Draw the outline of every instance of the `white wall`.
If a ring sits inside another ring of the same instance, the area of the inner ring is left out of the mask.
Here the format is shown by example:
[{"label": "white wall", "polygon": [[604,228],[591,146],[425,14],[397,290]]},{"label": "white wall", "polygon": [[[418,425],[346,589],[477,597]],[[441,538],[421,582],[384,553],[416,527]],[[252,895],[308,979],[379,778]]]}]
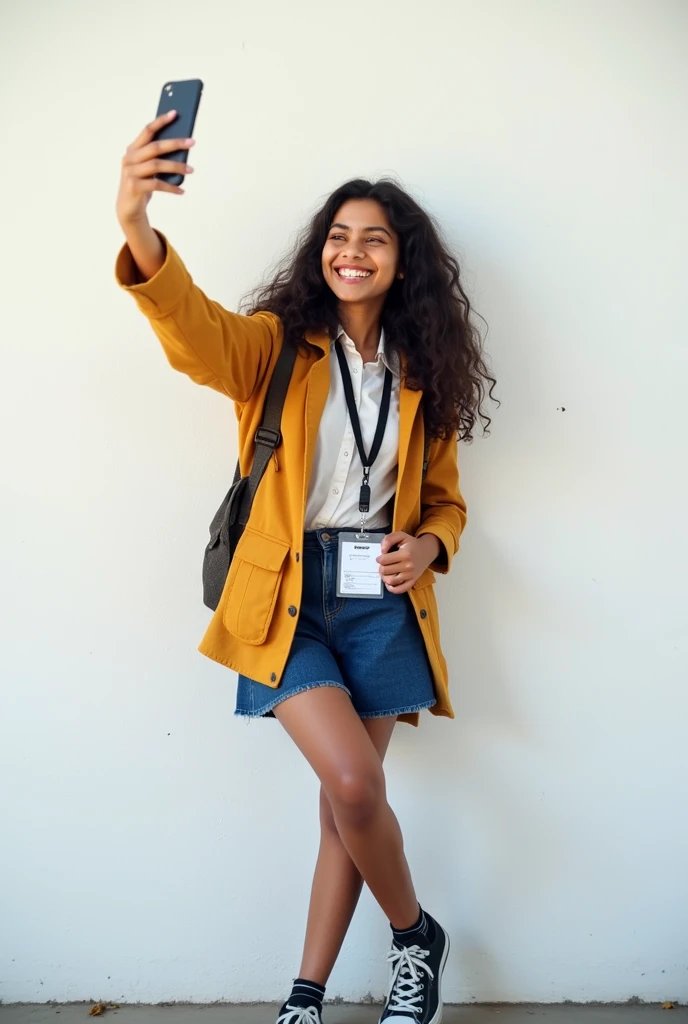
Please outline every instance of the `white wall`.
[{"label": "white wall", "polygon": [[[133,1001],[279,999],[297,970],[317,833],[315,781],[274,722],[246,725],[233,719],[234,676],[195,653],[207,616],[200,602],[199,563],[209,519],[228,482],[235,450],[233,409],[169,371],[151,332],[112,280],[119,235],[113,212],[119,157],[153,110],[165,79],[200,75],[206,85],[187,197],[155,199],[153,213],[208,291],[231,306],[256,281],[325,194],[348,176],[396,171],[438,217],[463,256],[471,292],[490,325],[489,341],[503,401],[490,440],[462,450],[463,480],[471,514],[462,555],[439,594],[458,717],[399,728],[389,759],[390,794],[401,818],[421,899],[444,920],[455,939],[445,987],[449,1001],[688,998],[686,763],[686,476],[685,129],[687,8],[682,2],[621,0],[386,0],[340,7],[315,1],[232,3],[172,0],[34,3],[5,10],[0,55],[4,112],[2,290],[2,822],[0,996],[4,1000],[111,998]],[[384,991],[387,925],[366,895],[328,991],[353,1000]]]}]

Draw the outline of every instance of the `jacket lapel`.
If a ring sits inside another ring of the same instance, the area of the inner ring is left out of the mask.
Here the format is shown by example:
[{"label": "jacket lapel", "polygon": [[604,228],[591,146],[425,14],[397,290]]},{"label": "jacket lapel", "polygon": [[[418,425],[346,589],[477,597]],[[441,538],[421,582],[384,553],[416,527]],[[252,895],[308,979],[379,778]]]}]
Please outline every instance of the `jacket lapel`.
[{"label": "jacket lapel", "polygon": [[[397,501],[395,505],[395,528],[397,528],[397,523],[406,519],[404,496],[406,490],[403,485],[403,479],[407,461],[413,427],[422,396],[422,390],[411,390],[406,387],[405,379],[402,379],[400,390],[399,437],[399,459],[397,493]],[[415,494],[412,498],[415,502]]]},{"label": "jacket lapel", "polygon": [[304,455],[304,509],[306,504],[308,484],[311,474],[318,431],[328,396],[330,385],[330,341],[326,334],[309,333],[306,336],[306,340],[321,350],[323,354],[309,369],[306,387],[305,420],[305,431],[306,445]]}]

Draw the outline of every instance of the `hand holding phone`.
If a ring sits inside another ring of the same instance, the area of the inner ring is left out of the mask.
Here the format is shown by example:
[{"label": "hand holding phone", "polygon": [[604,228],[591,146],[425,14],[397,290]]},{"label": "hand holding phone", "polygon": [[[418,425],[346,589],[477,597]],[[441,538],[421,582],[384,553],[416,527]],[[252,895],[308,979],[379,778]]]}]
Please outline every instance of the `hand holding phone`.
[{"label": "hand holding phone", "polygon": [[146,208],[154,191],[184,194],[180,184],[193,169],[186,162],[190,147],[194,145],[192,134],[203,85],[199,80],[167,84],[162,89],[158,116],[147,125],[127,149],[122,162],[122,172],[117,203],[117,216],[126,234],[126,226],[146,220]]},{"label": "hand holding phone", "polygon": [[[200,79],[186,81],[169,82],[163,87],[155,120],[172,111],[176,111],[176,117],[166,122],[154,133],[154,141],[162,142],[174,139],[192,139],[197,114],[204,85]],[[179,187],[184,179],[184,171],[161,170],[155,175],[158,179]],[[170,152],[168,159],[185,165],[188,157],[188,149],[181,148]]]}]

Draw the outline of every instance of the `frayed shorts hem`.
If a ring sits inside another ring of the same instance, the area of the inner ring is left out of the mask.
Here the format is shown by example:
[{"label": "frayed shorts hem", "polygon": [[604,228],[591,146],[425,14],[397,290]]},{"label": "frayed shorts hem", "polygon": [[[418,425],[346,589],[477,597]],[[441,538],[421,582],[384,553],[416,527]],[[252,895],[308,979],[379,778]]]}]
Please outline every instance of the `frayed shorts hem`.
[{"label": "frayed shorts hem", "polygon": [[235,716],[239,717],[256,718],[266,717],[273,709],[286,700],[295,695],[313,689],[323,687],[330,687],[343,689],[351,699],[351,692],[343,683],[332,680],[330,681],[318,681],[287,689],[283,692],[278,694],[275,699],[259,708],[252,710],[236,709]]},{"label": "frayed shorts hem", "polygon": [[[251,718],[274,717],[271,713],[273,709],[294,695],[317,688],[328,687],[343,689],[351,699],[351,692],[343,683],[332,680],[325,680],[302,685],[288,690],[280,694],[273,700],[260,708],[254,710],[236,709],[235,717]],[[356,712],[361,719],[375,719],[416,713],[433,707],[436,703],[436,698],[417,704],[386,710],[363,712]]]},{"label": "frayed shorts hem", "polygon": [[397,717],[401,715],[415,713],[432,707],[438,702],[434,699],[415,705],[389,710],[370,712],[357,712],[361,719],[372,719],[388,717]]}]

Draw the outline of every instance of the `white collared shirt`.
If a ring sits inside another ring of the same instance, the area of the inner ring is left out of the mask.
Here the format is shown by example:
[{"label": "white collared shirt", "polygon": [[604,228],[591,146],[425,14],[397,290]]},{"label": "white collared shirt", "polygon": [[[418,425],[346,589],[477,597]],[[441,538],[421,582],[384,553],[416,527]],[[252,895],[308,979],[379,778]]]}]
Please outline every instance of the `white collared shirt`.
[{"label": "white collared shirt", "polygon": [[[355,527],[360,524],[359,500],[363,471],[348,411],[340,369],[333,340],[330,350],[330,388],[317,437],[306,508],[305,529],[310,530],[323,528]],[[375,361],[365,363],[351,339],[342,330],[338,336],[349,366],[365,450],[370,453],[377,427],[386,367],[393,372],[393,380],[389,416],[381,447],[370,474],[371,502],[365,525],[372,529],[391,525],[393,499],[396,491],[399,441],[399,398],[400,378],[398,357],[395,352],[386,353],[382,331]]]}]

